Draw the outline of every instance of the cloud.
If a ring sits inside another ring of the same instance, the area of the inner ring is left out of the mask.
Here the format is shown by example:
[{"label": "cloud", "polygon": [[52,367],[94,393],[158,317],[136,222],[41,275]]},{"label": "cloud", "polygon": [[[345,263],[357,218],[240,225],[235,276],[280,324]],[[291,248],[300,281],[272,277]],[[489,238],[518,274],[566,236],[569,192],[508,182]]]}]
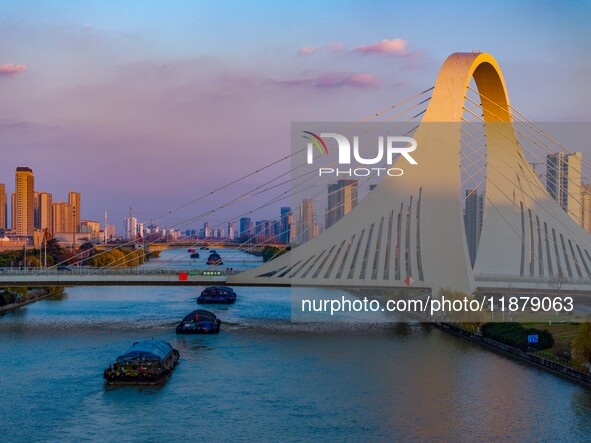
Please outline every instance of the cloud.
[{"label": "cloud", "polygon": [[340,52],[344,48],[341,42],[334,43],[328,44],[324,46],[306,46],[299,48],[298,53],[301,55],[311,55],[322,50],[327,50],[334,53]]},{"label": "cloud", "polygon": [[290,87],[298,86],[309,87],[319,89],[334,89],[346,87],[357,88],[371,88],[379,86],[380,82],[373,74],[365,73],[346,74],[340,73],[328,73],[317,76],[299,79],[295,79],[275,82],[279,84]]},{"label": "cloud", "polygon": [[0,67],[0,76],[8,76],[20,73],[20,72],[24,72],[27,68],[27,66],[25,65],[5,64],[1,64]]},{"label": "cloud", "polygon": [[316,52],[319,48],[315,47],[306,46],[301,48],[298,51],[299,54],[304,55],[310,55]]},{"label": "cloud", "polygon": [[406,56],[412,54],[407,51],[407,43],[405,40],[398,38],[394,39],[385,39],[377,43],[369,45],[363,45],[358,47],[354,49],[354,51],[363,54],[382,54],[398,56]]}]

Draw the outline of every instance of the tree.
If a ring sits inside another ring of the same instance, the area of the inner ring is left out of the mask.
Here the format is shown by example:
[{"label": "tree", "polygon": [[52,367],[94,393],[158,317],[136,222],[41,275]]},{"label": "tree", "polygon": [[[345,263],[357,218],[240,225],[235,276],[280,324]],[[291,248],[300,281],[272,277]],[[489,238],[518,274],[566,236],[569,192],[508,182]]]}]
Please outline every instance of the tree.
[{"label": "tree", "polygon": [[591,318],[588,318],[586,322],[580,323],[577,335],[573,341],[573,349],[572,354],[574,358],[578,361],[583,364],[591,364]]},{"label": "tree", "polygon": [[273,246],[265,246],[263,249],[263,258],[264,262],[266,262],[273,259],[286,252],[284,248],[281,248]]}]

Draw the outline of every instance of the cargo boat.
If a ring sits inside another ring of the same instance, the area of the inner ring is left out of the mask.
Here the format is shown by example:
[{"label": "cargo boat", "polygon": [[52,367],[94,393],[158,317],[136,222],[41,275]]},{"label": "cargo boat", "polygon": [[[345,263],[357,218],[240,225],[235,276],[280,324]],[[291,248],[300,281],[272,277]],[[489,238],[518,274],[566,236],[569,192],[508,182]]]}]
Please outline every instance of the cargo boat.
[{"label": "cargo boat", "polygon": [[195,310],[183,318],[183,319],[176,328],[176,334],[211,334],[219,332],[221,322],[214,313],[206,310]]},{"label": "cargo boat", "polygon": [[170,376],[175,367],[179,361],[180,353],[168,343],[161,340],[147,340],[134,343],[130,349],[125,353],[119,356],[114,363],[105,370],[103,376],[107,385],[156,385],[164,383]]},{"label": "cargo boat", "polygon": [[214,303],[218,303],[231,304],[235,303],[237,296],[232,287],[211,286],[204,289],[200,295],[197,299],[197,304]]},{"label": "cargo boat", "polygon": [[223,265],[223,262],[219,254],[218,254],[214,252],[210,254],[207,261],[207,265]]}]

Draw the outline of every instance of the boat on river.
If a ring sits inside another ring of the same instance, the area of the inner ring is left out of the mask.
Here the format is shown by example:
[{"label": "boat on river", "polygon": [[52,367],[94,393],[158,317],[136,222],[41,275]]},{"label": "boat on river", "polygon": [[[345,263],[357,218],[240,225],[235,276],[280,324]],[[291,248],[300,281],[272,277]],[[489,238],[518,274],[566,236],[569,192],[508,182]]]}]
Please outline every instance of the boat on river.
[{"label": "boat on river", "polygon": [[117,357],[116,361],[105,370],[103,376],[107,385],[158,385],[163,383],[169,378],[179,361],[180,356],[179,352],[168,343],[161,340],[147,340],[134,343],[130,349],[125,353]]},{"label": "boat on river", "polygon": [[227,304],[231,304],[235,303],[237,296],[232,287],[228,287],[218,286],[212,286],[206,288],[202,291],[200,295],[197,299],[197,304],[214,303]]},{"label": "boat on river", "polygon": [[207,265],[223,265],[223,262],[219,254],[218,254],[214,252],[210,254],[207,261]]},{"label": "boat on river", "polygon": [[219,333],[221,322],[214,313],[206,310],[195,310],[183,318],[183,319],[176,328],[176,334],[208,334]]}]

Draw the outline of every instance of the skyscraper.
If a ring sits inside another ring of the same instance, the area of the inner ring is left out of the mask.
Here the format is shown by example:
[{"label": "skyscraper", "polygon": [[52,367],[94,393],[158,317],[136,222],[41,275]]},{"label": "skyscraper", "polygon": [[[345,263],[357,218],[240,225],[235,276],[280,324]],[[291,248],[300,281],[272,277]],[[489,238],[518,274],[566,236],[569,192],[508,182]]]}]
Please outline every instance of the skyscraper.
[{"label": "skyscraper", "polygon": [[230,240],[234,240],[235,236],[235,222],[228,222],[227,231],[227,238]]},{"label": "skyscraper", "polygon": [[75,228],[74,232],[80,232],[81,210],[81,200],[80,193],[76,192],[68,192],[68,203],[71,205],[74,219],[74,228]]},{"label": "skyscraper", "polygon": [[8,220],[7,215],[7,197],[5,184],[0,184],[0,229],[4,230],[7,229]]},{"label": "skyscraper", "polygon": [[476,259],[479,240],[482,228],[484,205],[484,193],[479,194],[477,190],[466,190],[464,222],[467,244],[471,263],[473,267]]},{"label": "skyscraper", "polygon": [[75,224],[72,207],[70,204],[62,201],[62,202],[52,204],[52,234],[61,234],[68,233],[70,234],[75,232]]},{"label": "skyscraper", "polygon": [[130,212],[130,216],[124,219],[124,238],[128,240],[135,240],[137,236],[137,232],[138,226],[137,218],[132,216]]},{"label": "skyscraper", "polygon": [[33,236],[34,230],[34,176],[31,167],[17,167],[15,177],[15,185],[16,190],[15,194],[14,209],[15,213],[14,220],[14,228],[16,236]]},{"label": "skyscraper", "polygon": [[39,193],[35,190],[33,196],[34,224],[34,229],[39,229],[40,223],[39,202]]},{"label": "skyscraper", "polygon": [[579,224],[581,224],[582,207],[581,202],[581,179],[582,155],[579,151],[573,154],[564,154],[560,152],[547,155],[547,189],[553,199],[555,199],[565,212]]},{"label": "skyscraper", "polygon": [[358,184],[357,180],[347,179],[343,179],[334,184],[328,186],[328,202],[325,223],[327,229],[352,210],[357,205],[358,193]]},{"label": "skyscraper", "polygon": [[240,218],[239,222],[240,226],[240,238],[244,241],[249,237],[251,236],[252,226],[251,219],[248,217],[242,217],[244,218]]},{"label": "skyscraper", "polygon": [[304,199],[300,207],[299,234],[299,242],[303,243],[309,240],[314,237],[313,226],[314,222],[313,209],[313,199]]},{"label": "skyscraper", "polygon": [[278,240],[283,243],[288,243],[290,239],[291,212],[291,207],[281,207],[280,230]]},{"label": "skyscraper", "polygon": [[39,192],[38,195],[37,211],[38,215],[38,228],[42,230],[47,230],[51,235],[53,232],[53,209],[52,194],[44,192]]},{"label": "skyscraper", "polygon": [[11,195],[11,222],[10,226],[14,231],[16,224],[16,193],[13,192]]}]

